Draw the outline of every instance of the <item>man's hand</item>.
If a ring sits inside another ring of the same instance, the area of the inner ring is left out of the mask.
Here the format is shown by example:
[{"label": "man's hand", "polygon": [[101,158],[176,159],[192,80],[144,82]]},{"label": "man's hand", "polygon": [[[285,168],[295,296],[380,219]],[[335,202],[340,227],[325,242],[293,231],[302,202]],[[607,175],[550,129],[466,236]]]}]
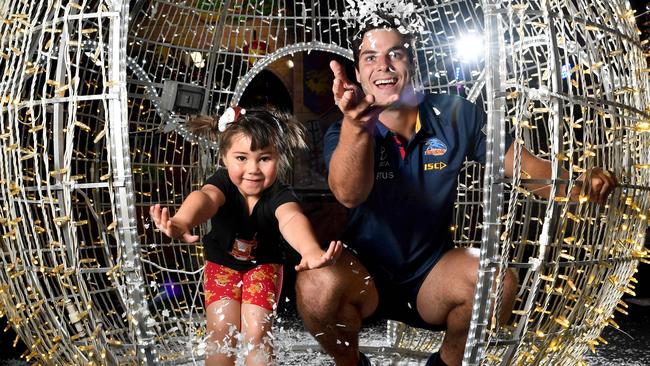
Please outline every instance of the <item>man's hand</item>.
[{"label": "man's hand", "polygon": [[596,202],[600,204],[605,204],[608,196],[615,187],[618,186],[618,182],[615,176],[610,172],[601,168],[596,167],[588,170],[579,176],[575,184],[570,193],[570,198],[573,200],[578,200],[582,197],[586,197],[591,202]]},{"label": "man's hand", "polygon": [[340,255],[342,251],[342,245],[341,241],[332,241],[326,253],[319,249],[316,251],[304,254],[299,264],[294,267],[297,272],[307,270],[325,267],[334,264],[336,260]]},{"label": "man's hand", "polygon": [[150,215],[152,218],[154,223],[158,229],[170,238],[179,239],[183,240],[184,242],[191,243],[195,242],[199,240],[199,236],[190,234],[188,227],[169,217],[169,213],[167,208],[161,208],[160,203],[150,207]]},{"label": "man's hand", "polygon": [[[373,95],[365,95],[361,88],[355,84],[349,81],[341,64],[334,60],[330,62],[330,67],[333,73],[334,77],[332,90],[334,95],[335,102],[344,115],[344,119],[361,128],[370,128],[378,115],[386,108],[374,106],[375,98]],[[393,95],[391,103],[395,102],[399,99],[399,95]]]},{"label": "man's hand", "polygon": [[334,96],[334,103],[340,107],[340,103],[346,92],[349,100],[353,98],[363,97],[363,92],[359,86],[349,81],[342,65],[333,59],[329,64],[334,76],[333,84],[332,89]]}]

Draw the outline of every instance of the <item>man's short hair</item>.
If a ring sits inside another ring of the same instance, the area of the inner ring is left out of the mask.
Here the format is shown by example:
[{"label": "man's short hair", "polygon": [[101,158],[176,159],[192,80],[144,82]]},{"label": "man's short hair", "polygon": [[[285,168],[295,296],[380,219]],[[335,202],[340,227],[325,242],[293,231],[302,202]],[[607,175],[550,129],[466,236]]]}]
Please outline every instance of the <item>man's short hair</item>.
[{"label": "man's short hair", "polygon": [[358,71],[359,65],[359,58],[361,45],[365,34],[370,31],[377,29],[387,29],[396,31],[401,37],[404,43],[409,45],[406,48],[408,57],[412,68],[414,67],[415,51],[412,44],[414,37],[411,33],[405,34],[398,31],[399,18],[383,13],[377,13],[377,17],[380,21],[376,24],[371,23],[369,24],[360,24],[355,31],[351,43],[354,65]]}]

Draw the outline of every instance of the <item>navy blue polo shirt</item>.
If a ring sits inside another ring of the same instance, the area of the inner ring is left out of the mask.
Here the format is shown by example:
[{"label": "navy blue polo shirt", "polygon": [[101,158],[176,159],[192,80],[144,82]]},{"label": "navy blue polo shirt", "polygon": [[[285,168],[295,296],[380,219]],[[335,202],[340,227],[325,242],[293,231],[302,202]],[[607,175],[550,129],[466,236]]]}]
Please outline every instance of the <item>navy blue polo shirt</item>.
[{"label": "navy blue polo shirt", "polygon": [[[473,103],[457,96],[431,94],[422,97],[422,101],[419,105],[419,124],[414,135],[405,147],[405,156],[403,160],[393,133],[382,124],[377,122],[375,130],[374,167],[375,180],[372,190],[364,203],[350,210],[348,222],[342,240],[358,253],[359,258],[374,276],[398,283],[406,283],[425,275],[444,252],[454,246],[450,230],[453,207],[456,197],[457,177],[466,157],[481,163],[485,163],[486,135],[482,130],[486,122],[485,113]],[[326,133],[324,153],[327,167],[338,143],[341,127],[341,121],[330,127]],[[508,137],[506,147],[510,145],[512,139]]]}]

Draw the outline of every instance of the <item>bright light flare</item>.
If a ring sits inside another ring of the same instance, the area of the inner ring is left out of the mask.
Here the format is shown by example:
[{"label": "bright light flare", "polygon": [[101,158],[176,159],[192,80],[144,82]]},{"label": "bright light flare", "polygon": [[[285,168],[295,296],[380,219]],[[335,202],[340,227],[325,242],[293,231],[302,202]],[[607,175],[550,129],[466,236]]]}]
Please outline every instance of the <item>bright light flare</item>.
[{"label": "bright light flare", "polygon": [[456,44],[456,54],[458,59],[462,62],[466,62],[466,63],[478,61],[484,55],[485,49],[484,40],[482,34],[474,33],[469,33],[460,37]]}]

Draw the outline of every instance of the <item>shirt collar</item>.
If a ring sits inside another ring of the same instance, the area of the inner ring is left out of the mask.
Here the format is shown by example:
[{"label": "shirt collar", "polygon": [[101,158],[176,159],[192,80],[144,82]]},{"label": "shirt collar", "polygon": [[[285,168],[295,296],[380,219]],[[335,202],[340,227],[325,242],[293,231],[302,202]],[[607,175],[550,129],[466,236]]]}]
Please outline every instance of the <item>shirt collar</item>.
[{"label": "shirt collar", "polygon": [[375,123],[376,131],[382,138],[386,138],[387,135],[390,131],[382,122],[378,120],[376,124]]},{"label": "shirt collar", "polygon": [[[433,136],[435,133],[431,122],[438,118],[439,111],[434,107],[426,105],[428,103],[420,103],[418,107],[418,111],[416,124],[415,129],[415,136]],[[376,125],[376,131],[384,140],[390,131],[380,120]],[[425,116],[424,119],[424,123],[421,116]],[[428,112],[427,109],[431,109]]]},{"label": "shirt collar", "polygon": [[433,136],[435,133],[433,128],[432,123],[437,120],[439,114],[438,110],[429,103],[421,102],[418,107],[418,117],[420,126],[419,131],[416,127],[416,136],[420,135],[427,136]]}]

